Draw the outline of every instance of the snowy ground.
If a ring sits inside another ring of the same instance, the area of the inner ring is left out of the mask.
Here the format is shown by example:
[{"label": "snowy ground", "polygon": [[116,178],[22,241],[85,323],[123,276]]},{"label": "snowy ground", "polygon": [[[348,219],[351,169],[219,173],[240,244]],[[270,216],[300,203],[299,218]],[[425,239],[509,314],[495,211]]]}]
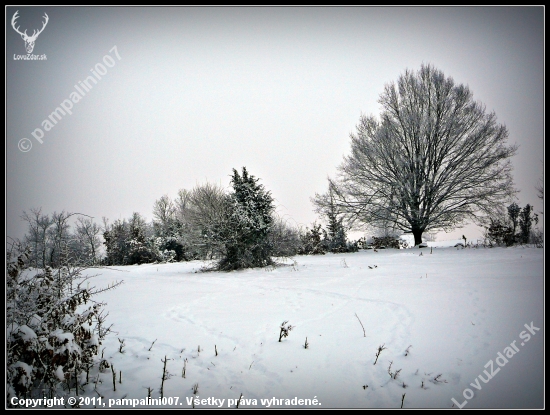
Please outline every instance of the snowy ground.
[{"label": "snowy ground", "polygon": [[[542,408],[544,404],[544,311],[543,249],[530,248],[461,249],[440,247],[419,249],[367,251],[319,256],[297,256],[284,266],[227,273],[197,271],[205,264],[201,262],[132,266],[97,270],[96,286],[104,286],[116,280],[125,280],[123,285],[98,297],[107,303],[108,319],[116,333],[103,342],[104,353],[122,379],[113,392],[111,369],[101,373],[97,388],[106,407],[131,407],[128,401],[108,401],[112,399],[144,399],[151,387],[151,398],[159,398],[164,357],[169,375],[164,384],[165,406],[136,405],[142,408],[234,407],[242,393],[239,407],[356,408],[399,408],[403,402],[403,408]],[[295,328],[279,343],[279,327],[286,319]],[[85,396],[98,398],[91,385],[87,385]],[[385,346],[374,366],[378,347]],[[120,354],[119,339],[125,342]]]}]

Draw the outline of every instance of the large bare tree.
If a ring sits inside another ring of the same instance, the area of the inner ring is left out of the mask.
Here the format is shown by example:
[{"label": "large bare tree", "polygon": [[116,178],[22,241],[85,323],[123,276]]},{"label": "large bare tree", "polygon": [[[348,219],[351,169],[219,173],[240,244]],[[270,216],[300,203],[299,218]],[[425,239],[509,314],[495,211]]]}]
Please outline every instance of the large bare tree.
[{"label": "large bare tree", "polygon": [[[422,233],[426,231],[449,230],[462,226],[468,219],[477,222],[489,215],[515,193],[510,158],[516,153],[517,145],[507,145],[508,132],[505,126],[497,123],[494,112],[486,113],[484,104],[474,101],[472,93],[467,86],[455,84],[452,78],[444,76],[443,72],[430,65],[422,65],[418,73],[407,69],[395,83],[387,84],[379,100],[382,110],[379,118],[362,115],[355,134],[351,134],[351,152],[339,167],[337,179],[328,179],[331,191],[340,209],[346,213],[351,221],[379,227],[390,222],[399,230],[414,234],[415,245],[422,243]],[[317,194],[313,200],[318,209],[328,202],[328,194],[322,195]]]}]

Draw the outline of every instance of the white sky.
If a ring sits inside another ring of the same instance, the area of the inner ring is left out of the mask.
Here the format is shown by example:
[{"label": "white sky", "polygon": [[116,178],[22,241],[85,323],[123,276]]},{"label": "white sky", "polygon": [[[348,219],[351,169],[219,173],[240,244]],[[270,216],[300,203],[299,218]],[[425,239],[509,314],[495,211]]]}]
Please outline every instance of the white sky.
[{"label": "white sky", "polygon": [[[349,254],[329,254],[322,256],[296,256],[294,266],[226,272],[195,273],[205,264],[199,261],[170,264],[148,264],[87,271],[99,275],[90,282],[99,289],[122,279],[124,284],[93,299],[106,302],[107,322],[115,333],[107,337],[101,348],[118,375],[122,370],[122,383],[113,391],[111,369],[102,372],[97,388],[108,408],[109,399],[144,399],[147,395],[147,387],[153,388],[152,398],[159,398],[164,357],[168,358],[166,369],[171,375],[164,383],[164,397],[179,398],[179,408],[190,408],[186,399],[193,397],[192,386],[197,383],[199,399],[225,399],[223,407],[228,407],[228,399],[257,399],[257,407],[266,407],[260,399],[317,399],[322,405],[307,408],[399,408],[404,393],[404,408],[451,408],[455,401],[465,408],[544,408],[544,249],[519,247],[483,249],[438,248],[430,249],[420,249],[367,251]],[[80,388],[80,396],[99,397],[93,389],[98,371],[95,367],[90,372],[91,383]],[[295,328],[279,343],[279,325],[286,320]],[[401,369],[397,379],[389,379],[388,370],[390,360],[394,371]],[[375,366],[375,354],[380,344],[385,346]],[[119,339],[124,341],[123,353],[119,352]],[[186,358],[186,378],[181,377]],[[443,382],[432,381],[439,373]]]},{"label": "white sky", "polygon": [[[21,237],[26,227],[20,219],[21,211],[40,206],[47,213],[64,210],[112,220],[129,217],[135,210],[151,220],[154,201],[166,193],[173,198],[178,190],[209,181],[228,186],[232,169],[244,166],[270,190],[278,203],[280,212],[296,223],[307,226],[317,219],[309,198],[326,190],[326,176],[333,175],[349,148],[349,132],[353,132],[361,114],[379,114],[378,98],[385,84],[396,80],[407,68],[417,70],[422,63],[430,63],[473,91],[475,99],[484,103],[510,131],[510,142],[521,145],[513,161],[520,206],[530,203],[543,210],[534,188],[543,171],[544,37],[543,7],[403,7],[252,8],[6,7],[6,219],[8,236]],[[99,82],[38,143],[31,133],[65,100],[107,54],[116,60]],[[46,61],[16,60],[15,56],[25,54],[24,41],[10,26],[15,10],[19,10],[18,25],[29,33],[41,27],[44,12],[50,20],[36,41],[34,54],[48,56]],[[28,152],[20,152],[17,144],[26,137],[34,147]],[[476,238],[476,230],[459,230],[452,236]],[[109,51],[116,46],[120,61]]]}]

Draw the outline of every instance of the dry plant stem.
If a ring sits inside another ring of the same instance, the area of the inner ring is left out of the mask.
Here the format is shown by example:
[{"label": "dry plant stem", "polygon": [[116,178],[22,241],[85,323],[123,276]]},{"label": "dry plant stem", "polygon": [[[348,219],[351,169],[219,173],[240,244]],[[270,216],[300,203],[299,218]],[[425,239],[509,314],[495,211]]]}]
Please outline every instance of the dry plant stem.
[{"label": "dry plant stem", "polygon": [[376,359],[374,363],[375,366],[376,364],[378,359],[381,352],[382,351],[386,349],[385,344],[384,344],[380,346],[379,345],[378,350],[376,354]]},{"label": "dry plant stem", "polygon": [[366,337],[366,333],[363,325],[361,321],[355,312],[355,315],[359,321],[363,330],[364,336],[365,337]]},{"label": "dry plant stem", "polygon": [[290,325],[286,326],[286,324],[289,322],[284,320],[280,327],[279,343],[280,342],[282,342],[282,338],[284,337],[288,337],[289,333],[294,327]]},{"label": "dry plant stem", "polygon": [[116,373],[114,369],[114,367],[115,366],[111,365],[112,372],[113,386],[113,390],[116,391]]},{"label": "dry plant stem", "polygon": [[164,363],[163,368],[163,373],[161,383],[160,394],[161,396],[159,397],[163,398],[163,390],[164,382],[166,378],[166,368],[167,358],[166,355],[163,361],[162,359],[160,360]]}]

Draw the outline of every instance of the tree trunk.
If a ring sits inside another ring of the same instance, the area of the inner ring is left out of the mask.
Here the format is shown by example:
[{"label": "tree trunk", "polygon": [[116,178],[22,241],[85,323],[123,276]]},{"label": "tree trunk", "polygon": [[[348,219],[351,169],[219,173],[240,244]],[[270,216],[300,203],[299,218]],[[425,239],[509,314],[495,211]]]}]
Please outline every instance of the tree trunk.
[{"label": "tree trunk", "polygon": [[424,232],[420,229],[412,229],[412,232],[414,236],[414,245],[416,246],[422,243],[422,234]]}]

